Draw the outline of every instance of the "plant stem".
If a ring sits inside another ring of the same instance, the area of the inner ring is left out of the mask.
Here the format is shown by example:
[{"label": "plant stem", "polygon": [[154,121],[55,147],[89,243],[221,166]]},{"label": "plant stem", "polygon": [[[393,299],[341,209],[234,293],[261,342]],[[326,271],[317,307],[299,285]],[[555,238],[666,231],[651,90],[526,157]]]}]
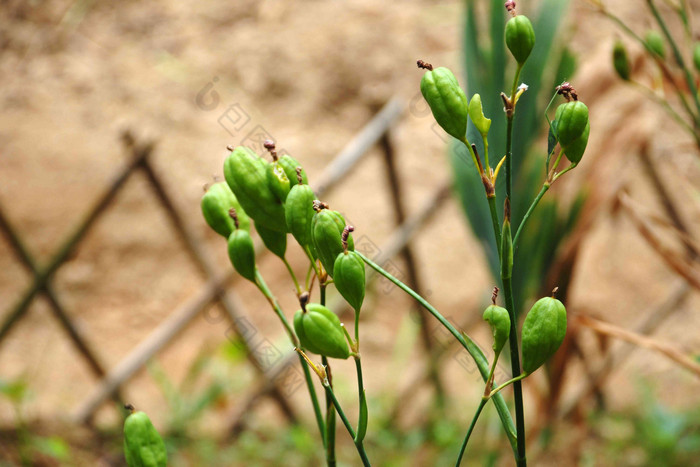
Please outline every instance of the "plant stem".
[{"label": "plant stem", "polygon": [[[358,251],[356,252],[366,264],[393,283],[402,290],[413,298],[419,303],[445,327],[466,350],[474,360],[485,382],[489,371],[488,362],[482,354],[479,354],[480,350],[472,348],[467,341],[473,342],[468,336],[464,336],[449,323],[435,308],[422,297],[406,285]],[[516,437],[512,430],[512,419],[504,400],[498,394],[494,401],[509,441],[516,455]]]},{"label": "plant stem", "polygon": [[[268,301],[283,324],[294,347],[299,347],[299,342],[294,332],[293,332],[276,299],[267,286],[260,273],[256,269],[256,284]],[[301,356],[299,356],[312,403],[316,419],[325,449],[326,444],[325,435],[325,427],[321,413],[320,406],[307,363]]]},{"label": "plant stem", "polygon": [[296,289],[297,295],[301,295],[302,291],[300,287],[299,283],[294,272],[286,258],[287,257],[283,257],[282,260],[292,279]]},{"label": "plant stem", "polygon": [[328,375],[328,385],[324,384],[326,395],[326,458],[328,467],[333,467],[336,465],[335,450],[336,421],[335,412],[332,407],[331,392],[332,383],[331,378],[331,369],[327,357],[322,356],[322,362]]},{"label": "plant stem", "polygon": [[[684,94],[676,82],[663,61],[659,59],[657,62],[662,71],[667,77],[672,86],[676,89],[676,93],[683,107],[693,121],[695,126],[699,124],[698,116],[694,114],[686,99]],[[599,11],[604,15],[614,22],[630,36],[638,42],[641,46],[645,48],[652,57],[655,57],[654,53],[644,39],[639,36],[631,29],[619,18],[603,7],[599,5]]]},{"label": "plant stem", "polygon": [[666,37],[672,49],[676,62],[684,72],[686,83],[690,92],[694,99],[698,112],[700,112],[700,99],[698,96],[697,88],[694,80],[688,68],[685,64],[684,60],[675,41],[671,35],[663,18],[659,13],[653,1],[654,0],[647,0],[647,3],[663,33]]},{"label": "plant stem", "polygon": [[482,411],[488,400],[486,397],[482,397],[478,407],[469,427],[469,428],[462,444],[460,452],[455,466],[459,467],[466,449],[467,444],[478,419]]},{"label": "plant stem", "polygon": [[522,64],[518,64],[514,78],[510,97],[512,108],[510,112],[507,112],[506,145],[506,190],[507,198],[512,199],[511,193],[512,187],[512,144],[513,122],[516,104],[515,99],[517,89],[517,85],[522,68]]},{"label": "plant stem", "polygon": [[491,197],[487,196],[492,222],[496,243],[498,254],[500,259],[501,232],[500,223],[498,217],[496,204],[496,200],[495,196]]},{"label": "plant stem", "polygon": [[316,420],[325,450],[326,447],[325,426],[318,399],[307,363],[302,356],[298,354],[302,367],[313,407]]},{"label": "plant stem", "polygon": [[551,184],[545,182],[542,187],[540,191],[530,206],[528,210],[525,215],[521,221],[519,226],[513,239],[513,248],[515,251],[519,237],[526,222],[529,218],[537,205],[549,188]]},{"label": "plant stem", "polygon": [[[332,389],[328,383],[324,383],[324,385],[338,414],[343,422],[348,432],[354,441],[356,437],[356,433],[346,416],[339,403]],[[355,441],[354,443],[363,463],[363,465],[369,467],[370,463],[363,445],[362,441]]]},{"label": "plant stem", "polygon": [[256,285],[266,298],[284,326],[287,333],[294,347],[298,347],[299,345],[297,338],[288,321],[284,315],[276,299],[266,284],[258,270],[256,268]]},{"label": "plant stem", "polygon": [[[332,375],[330,366],[326,356],[322,356],[322,363],[326,368],[327,376],[327,384],[324,384],[326,395],[326,457],[328,466],[331,467],[336,465],[335,453],[335,446],[336,424],[335,412],[332,407]],[[321,305],[325,306],[326,298],[326,284],[320,284],[320,301]]]},{"label": "plant stem", "polygon": [[509,385],[514,384],[525,378],[528,374],[527,373],[523,373],[518,376],[513,378],[512,379],[505,382],[500,385],[492,390],[488,396],[489,398],[493,396]]},{"label": "plant stem", "polygon": [[[513,375],[520,375],[519,347],[518,344],[514,303],[511,278],[510,277],[502,279],[506,308],[509,313],[511,321],[511,327],[509,339],[511,356],[511,366]],[[514,395],[516,427],[517,449],[516,466],[521,467],[526,466],[525,426],[524,421],[524,411],[522,391],[522,386],[520,381],[514,382]]]},{"label": "plant stem", "polygon": [[[511,357],[512,374],[520,375],[519,349],[517,340],[516,317],[512,287],[511,271],[502,271],[501,275],[506,307],[509,313],[511,322],[511,329],[509,338]],[[506,112],[507,121],[506,146],[506,190],[507,196],[506,203],[513,203],[512,192],[512,143],[513,123],[516,107],[516,101],[515,97],[517,85],[522,65],[518,64],[514,78],[510,97],[512,108]],[[514,400],[515,404],[517,449],[516,459],[516,466],[521,467],[526,466],[526,457],[524,412],[521,383],[517,382],[514,386]],[[505,221],[510,222],[510,217]]]}]

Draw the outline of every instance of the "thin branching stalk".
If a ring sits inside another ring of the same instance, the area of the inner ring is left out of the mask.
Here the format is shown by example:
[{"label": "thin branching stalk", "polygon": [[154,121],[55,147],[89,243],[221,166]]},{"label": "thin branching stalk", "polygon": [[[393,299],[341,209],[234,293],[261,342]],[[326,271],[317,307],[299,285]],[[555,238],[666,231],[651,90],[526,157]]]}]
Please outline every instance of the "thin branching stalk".
[{"label": "thin branching stalk", "polygon": [[[413,298],[420,304],[444,326],[467,351],[474,360],[485,383],[490,370],[488,362],[476,347],[468,336],[461,333],[434,307],[416,292],[361,253],[357,252],[364,262]],[[505,431],[514,453],[514,456],[517,452],[517,446],[515,430],[512,419],[504,400],[499,393],[493,400],[502,422]]]},{"label": "thin branching stalk", "polygon": [[469,428],[465,437],[462,444],[455,466],[459,467],[461,463],[464,454],[469,440],[477,421],[483,409],[488,401],[488,398],[482,397],[476,411],[470,424]]}]

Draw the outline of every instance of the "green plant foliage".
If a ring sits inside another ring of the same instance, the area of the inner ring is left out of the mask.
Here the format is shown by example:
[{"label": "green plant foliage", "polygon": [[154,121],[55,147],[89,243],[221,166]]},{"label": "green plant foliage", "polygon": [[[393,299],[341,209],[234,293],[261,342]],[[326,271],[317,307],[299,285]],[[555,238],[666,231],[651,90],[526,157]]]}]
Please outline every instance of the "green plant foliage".
[{"label": "green plant foliage", "polygon": [[[545,124],[544,111],[557,85],[572,76],[575,66],[575,59],[569,50],[562,45],[561,38],[557,33],[563,23],[569,2],[565,0],[543,0],[536,12],[528,12],[538,37],[537,41],[522,71],[520,81],[529,87],[520,99],[515,116],[513,138],[513,179],[514,201],[511,207],[513,232],[540,188],[545,174],[544,166],[546,155],[540,150],[531,150]],[[502,154],[506,135],[506,120],[500,93],[509,91],[507,82],[515,71],[508,66],[503,30],[507,17],[502,1],[492,0],[489,7],[490,19],[488,25],[478,20],[484,16],[476,13],[476,1],[467,1],[465,20],[463,49],[468,94],[480,93],[484,113],[491,121],[489,141],[492,154]],[[542,258],[551,259],[556,247],[575,224],[571,218],[572,209],[561,209],[557,201],[550,201],[550,209],[539,207],[528,222],[533,222],[523,233],[514,252],[513,289],[516,312],[535,294],[550,263]],[[470,228],[482,244],[494,279],[500,280],[500,266],[497,246],[494,239],[489,208],[483,193],[483,184],[463,144],[455,142],[450,148],[450,157],[455,183],[455,188],[465,212]],[[477,129],[470,121],[467,131],[468,140],[483,154],[483,142]],[[505,176],[499,176],[496,190],[498,199],[505,198]],[[492,157],[491,164],[495,165],[499,158]],[[482,40],[486,33],[491,41]]]}]

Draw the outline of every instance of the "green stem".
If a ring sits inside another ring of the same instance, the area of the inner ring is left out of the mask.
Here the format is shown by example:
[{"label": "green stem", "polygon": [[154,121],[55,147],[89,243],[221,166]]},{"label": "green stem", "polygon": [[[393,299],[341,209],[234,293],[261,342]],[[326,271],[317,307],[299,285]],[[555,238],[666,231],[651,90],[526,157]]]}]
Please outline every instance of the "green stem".
[{"label": "green stem", "polygon": [[[510,316],[511,324],[511,329],[509,338],[511,357],[512,374],[516,375],[520,374],[519,350],[517,339],[516,318],[512,288],[511,271],[502,271],[501,274],[506,306]],[[506,184],[507,202],[513,203],[512,192],[512,144],[513,122],[516,108],[515,95],[522,65],[519,64],[514,77],[510,99],[512,107],[511,111],[507,112],[506,155]],[[526,467],[526,457],[524,412],[521,383],[516,382],[514,389],[517,446],[516,463],[518,467]]]},{"label": "green stem", "polygon": [[302,291],[300,287],[299,283],[294,272],[286,258],[287,257],[283,257],[282,260],[290,275],[293,281],[298,296],[301,295]]},{"label": "green stem", "polygon": [[482,173],[481,165],[470,143],[466,137],[466,135],[461,141],[467,148],[470,154],[475,165],[475,167],[480,174]]},{"label": "green stem", "polygon": [[633,80],[628,81],[643,93],[648,98],[652,100],[666,110],[676,122],[692,135],[696,141],[696,145],[700,146],[700,137],[688,123],[672,108],[668,102],[650,89],[638,82]]},{"label": "green stem", "polygon": [[523,373],[518,376],[507,381],[495,388],[491,391],[488,397],[490,398],[491,397],[498,393],[503,389],[509,385],[518,382],[523,379],[528,375],[527,373]]},{"label": "green stem", "polygon": [[[519,375],[521,372],[520,368],[518,338],[517,340],[516,318],[513,297],[511,277],[502,279],[506,308],[509,312],[511,323],[511,327],[509,339],[510,347],[512,375]],[[525,427],[524,420],[524,410],[522,388],[520,381],[514,382],[514,395],[516,427],[517,448],[516,465],[520,467],[526,466]]]},{"label": "green stem", "polygon": [[491,217],[496,243],[498,254],[500,259],[501,231],[500,222],[499,222],[496,203],[496,196],[489,197],[487,196]]},{"label": "green stem", "polygon": [[647,0],[647,3],[663,33],[666,37],[672,49],[676,62],[684,72],[686,83],[690,92],[694,99],[698,112],[700,112],[700,101],[694,79],[685,63],[681,53],[675,41],[671,35],[665,22],[659,13],[653,1],[654,0]]},{"label": "green stem", "polygon": [[[356,433],[346,416],[339,403],[330,385],[326,382],[324,385],[338,414],[343,422],[348,432],[354,441],[356,438]],[[354,443],[363,463],[363,465],[369,467],[370,463],[363,445],[362,441],[355,441]]]},{"label": "green stem", "polygon": [[469,440],[478,419],[482,411],[488,400],[488,398],[483,397],[480,402],[475,414],[472,420],[466,435],[462,444],[460,452],[455,466],[458,467],[460,466],[463,456],[466,450],[467,444]]},{"label": "green stem", "polygon": [[[356,252],[366,264],[393,283],[402,290],[413,298],[420,304],[444,326],[467,351],[474,360],[484,381],[486,381],[489,370],[488,361],[480,354],[478,348],[473,348],[466,340],[472,341],[468,336],[464,336],[448,321],[444,318],[442,314],[416,292],[358,251]],[[504,400],[498,396],[493,400],[514,453],[516,453],[516,438],[515,434],[512,430],[512,419]]]},{"label": "green stem", "polygon": [[[599,11],[604,15],[614,22],[630,36],[638,42],[641,46],[645,48],[652,57],[656,57],[654,52],[643,38],[638,35],[630,28],[618,17],[613,14],[605,8],[601,8]],[[674,88],[676,89],[676,94],[685,110],[691,118],[696,126],[698,125],[698,116],[694,114],[690,106],[687,101],[683,92],[672,78],[671,75],[669,80]],[[656,61],[666,75],[670,75],[667,68],[663,62],[660,59]]]},{"label": "green stem", "polygon": [[[291,341],[294,347],[298,347],[300,345],[296,336],[283,313],[276,299],[267,286],[261,274],[256,269],[256,284],[268,301],[284,326]],[[324,434],[325,428],[317,395],[313,383],[308,366],[305,360],[300,356],[302,366],[317,422],[325,449],[326,443]]]},{"label": "green stem", "polygon": [[528,210],[523,218],[520,223],[513,240],[513,249],[517,248],[517,243],[520,235],[525,224],[530,217],[535,208],[549,188],[551,184],[545,182],[542,187],[540,191],[530,206]]},{"label": "green stem", "polygon": [[[334,467],[336,464],[335,449],[336,425],[335,411],[333,410],[331,396],[332,390],[330,389],[332,383],[329,381],[328,385],[324,384],[326,396],[326,458],[328,467]],[[327,357],[322,356],[322,362],[328,374],[330,375],[331,371]]]},{"label": "green stem", "polygon": [[323,443],[324,449],[326,448],[325,425],[319,403],[315,388],[314,389],[313,383],[308,365],[302,356],[298,354],[302,367],[313,407],[316,420]]},{"label": "green stem", "polygon": [[268,301],[284,326],[287,333],[294,347],[298,347],[299,343],[297,338],[288,321],[284,315],[279,304],[274,296],[267,286],[262,276],[256,268],[256,284],[259,290],[261,291]]},{"label": "green stem", "polygon": [[487,136],[486,135],[482,135],[482,139],[484,148],[485,169],[487,172],[487,176],[491,177],[490,176],[490,172],[489,153],[488,149],[489,149]]},{"label": "green stem", "polygon": [[304,247],[304,250],[307,256],[311,262],[311,264],[315,273],[316,273],[317,277],[320,277],[320,272],[314,259],[309,246],[308,245]]},{"label": "green stem", "polygon": [[510,98],[512,107],[511,112],[507,116],[506,141],[506,164],[505,168],[506,172],[506,190],[507,198],[512,199],[512,144],[513,122],[516,104],[515,99],[519,77],[522,69],[522,65],[518,63],[512,86]]}]

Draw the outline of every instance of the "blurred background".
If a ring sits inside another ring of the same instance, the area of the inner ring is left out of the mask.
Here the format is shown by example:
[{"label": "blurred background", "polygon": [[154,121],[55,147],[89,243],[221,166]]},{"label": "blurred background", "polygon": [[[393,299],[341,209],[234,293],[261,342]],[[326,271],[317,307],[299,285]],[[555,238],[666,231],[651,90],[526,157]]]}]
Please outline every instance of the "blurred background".
[{"label": "blurred background", "polygon": [[[258,151],[267,137],[303,164],[314,187],[355,226],[357,247],[416,288],[453,323],[472,335],[490,357],[490,331],[480,318],[495,283],[493,248],[482,189],[462,154],[436,124],[419,92],[418,58],[453,69],[469,93],[480,92],[496,135],[503,123],[498,92],[509,87],[513,72],[503,55],[502,29],[488,30],[508,19],[501,2],[355,1],[122,2],[0,1],[0,329],[0,465],[123,465],[121,431],[125,401],[147,412],[166,440],[173,465],[322,465],[323,456],[305,387],[298,385],[299,364],[285,365],[292,348],[264,299],[251,284],[231,276],[224,243],[202,220],[199,204],[205,186],[220,178],[227,145],[249,145]],[[570,315],[567,340],[549,366],[524,381],[530,461],[535,465],[692,465],[700,452],[700,335],[698,246],[700,166],[696,98],[666,44],[665,57],[653,57],[623,27],[641,36],[659,27],[645,2],[519,1],[518,10],[533,19],[538,43],[521,79],[529,85],[516,120],[516,219],[520,218],[543,182],[547,140],[544,110],[557,84],[567,78],[590,109],[592,133],[583,162],[549,190],[516,257],[516,296],[521,314],[556,285]],[[484,388],[473,364],[400,290],[374,280],[362,316],[363,356],[371,419],[365,446],[376,465],[451,465]],[[467,455],[470,465],[510,465],[510,454],[495,411],[487,405]],[[657,1],[692,73],[693,15],[676,14],[700,2]],[[299,307],[282,263],[271,255],[261,255],[258,264],[289,317]],[[338,360],[333,371],[338,394],[355,414],[353,364]],[[634,83],[619,79],[610,56],[615,40],[626,46]],[[339,460],[343,466],[358,463],[351,440],[339,429]],[[289,260],[300,272],[307,269],[302,251],[290,247]],[[490,137],[492,155],[503,152],[502,138]],[[507,378],[509,365],[503,361],[500,375]]]}]

